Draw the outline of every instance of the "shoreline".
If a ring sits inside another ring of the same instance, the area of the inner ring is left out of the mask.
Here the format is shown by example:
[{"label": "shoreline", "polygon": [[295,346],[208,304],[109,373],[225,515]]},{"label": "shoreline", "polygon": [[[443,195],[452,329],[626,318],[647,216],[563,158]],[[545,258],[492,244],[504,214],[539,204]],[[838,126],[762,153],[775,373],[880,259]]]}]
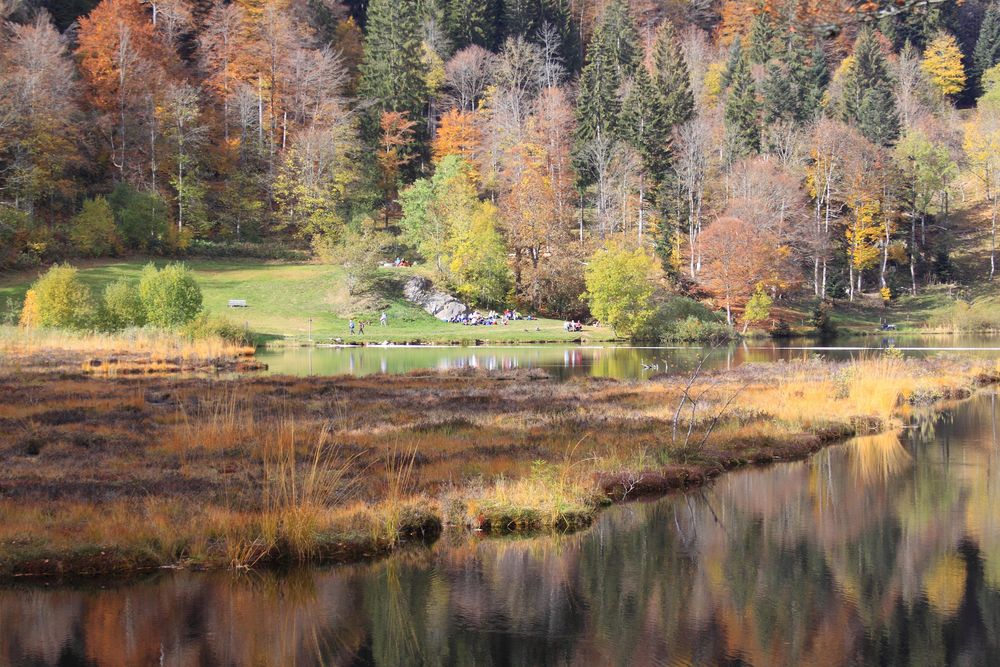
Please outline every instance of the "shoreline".
[{"label": "shoreline", "polygon": [[[454,526],[484,534],[533,533],[584,528],[607,504],[704,485],[725,471],[805,458],[834,442],[893,429],[898,411],[918,404],[940,411],[942,401],[968,398],[977,388],[998,383],[1000,367],[950,360],[900,360],[883,358],[851,363],[809,362],[706,373],[696,387],[745,388],[732,419],[713,432],[705,427],[712,413],[694,415],[690,429],[701,442],[670,444],[666,438],[684,377],[661,377],[646,381],[589,379],[558,383],[538,372],[418,372],[372,381],[359,377],[315,378],[248,376],[235,380],[164,377],[95,377],[51,371],[0,376],[7,400],[0,407],[0,424],[15,435],[2,453],[9,463],[0,478],[0,580],[117,575],[156,568],[243,569],[293,563],[351,562],[384,555],[410,541],[432,539]],[[328,435],[335,461],[318,472],[341,479],[353,491],[283,505],[275,490],[290,480],[305,480]],[[895,387],[882,404],[870,402],[885,375]],[[845,373],[856,375],[856,389],[838,385]],[[277,484],[272,478],[283,462],[294,462]],[[825,403],[804,394],[818,389]],[[721,405],[726,393],[709,399]]]}]

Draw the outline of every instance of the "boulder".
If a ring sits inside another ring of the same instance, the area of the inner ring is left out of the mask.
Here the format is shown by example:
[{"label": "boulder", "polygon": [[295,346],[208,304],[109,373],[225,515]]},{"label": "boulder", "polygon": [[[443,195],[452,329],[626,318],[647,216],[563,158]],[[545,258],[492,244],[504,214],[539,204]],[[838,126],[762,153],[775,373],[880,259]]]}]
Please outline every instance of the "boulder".
[{"label": "boulder", "polygon": [[450,294],[434,289],[432,282],[426,278],[416,276],[409,279],[403,286],[403,293],[406,299],[421,306],[424,310],[439,319],[446,321],[472,312],[467,306]]}]

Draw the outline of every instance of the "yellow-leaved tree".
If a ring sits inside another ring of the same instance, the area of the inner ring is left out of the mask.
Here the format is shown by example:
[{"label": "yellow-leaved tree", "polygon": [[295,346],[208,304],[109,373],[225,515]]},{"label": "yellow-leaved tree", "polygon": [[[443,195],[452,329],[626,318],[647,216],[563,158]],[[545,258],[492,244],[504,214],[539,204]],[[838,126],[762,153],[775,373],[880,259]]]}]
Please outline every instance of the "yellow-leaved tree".
[{"label": "yellow-leaved tree", "polygon": [[882,225],[880,221],[881,205],[878,199],[864,195],[857,198],[851,208],[852,214],[848,219],[845,235],[847,240],[847,246],[850,274],[850,296],[852,301],[856,281],[856,288],[859,294],[862,290],[861,278],[864,270],[876,266],[880,253],[879,244],[882,234]]},{"label": "yellow-leaved tree", "polygon": [[1000,213],[1000,111],[989,108],[980,108],[975,119],[968,122],[965,129],[964,146],[969,168],[983,186],[986,199],[990,205],[991,243],[990,266],[990,281],[996,273],[996,244],[998,213]]},{"label": "yellow-leaved tree", "polygon": [[652,300],[657,268],[656,260],[643,248],[631,248],[617,241],[609,241],[592,256],[585,271],[586,291],[585,296],[594,317],[614,330],[617,335],[630,338],[641,334],[656,312]]},{"label": "yellow-leaved tree", "polygon": [[958,94],[964,89],[966,82],[966,74],[962,64],[962,53],[956,40],[953,36],[945,32],[940,32],[928,45],[923,56],[921,67],[944,96],[952,96]]}]

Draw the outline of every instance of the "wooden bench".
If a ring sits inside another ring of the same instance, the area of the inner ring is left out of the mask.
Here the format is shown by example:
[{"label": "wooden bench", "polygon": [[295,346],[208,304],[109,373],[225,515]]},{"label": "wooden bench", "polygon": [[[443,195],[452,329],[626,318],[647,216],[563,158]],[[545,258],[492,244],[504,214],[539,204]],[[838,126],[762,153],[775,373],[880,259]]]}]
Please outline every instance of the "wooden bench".
[{"label": "wooden bench", "polygon": [[246,300],[242,299],[230,299],[228,302],[228,308],[247,308],[248,304]]}]

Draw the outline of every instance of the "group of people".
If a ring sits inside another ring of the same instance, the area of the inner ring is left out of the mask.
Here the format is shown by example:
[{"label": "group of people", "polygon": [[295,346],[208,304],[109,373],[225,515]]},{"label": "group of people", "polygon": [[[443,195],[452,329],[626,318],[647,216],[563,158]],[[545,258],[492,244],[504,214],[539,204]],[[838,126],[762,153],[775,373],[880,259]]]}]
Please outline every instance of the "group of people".
[{"label": "group of people", "polygon": [[[368,322],[358,320],[357,323],[352,317],[348,323],[349,332],[352,336],[356,334],[360,335],[364,335],[366,326],[371,324]],[[380,326],[384,327],[387,326],[387,313],[383,311],[380,316],[379,321]]]},{"label": "group of people", "polygon": [[568,332],[579,332],[583,330],[583,326],[582,323],[576,320],[569,320],[564,322],[564,330]]},{"label": "group of people", "polygon": [[496,325],[505,326],[511,321],[520,320],[533,320],[534,318],[529,315],[525,316],[515,310],[505,309],[502,314],[495,311],[490,311],[484,315],[484,314],[477,310],[469,314],[458,315],[448,320],[449,323],[461,324],[469,326],[492,326]]}]

